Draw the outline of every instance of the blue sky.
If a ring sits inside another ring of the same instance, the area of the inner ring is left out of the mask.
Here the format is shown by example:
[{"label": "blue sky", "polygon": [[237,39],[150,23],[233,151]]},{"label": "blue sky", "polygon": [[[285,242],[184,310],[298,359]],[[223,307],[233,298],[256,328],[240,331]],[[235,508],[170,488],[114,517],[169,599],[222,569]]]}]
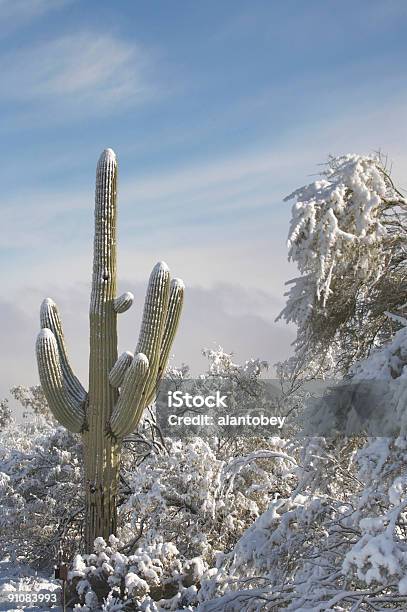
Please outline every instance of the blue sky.
[{"label": "blue sky", "polygon": [[258,356],[273,362],[288,355],[294,331],[273,322],[284,302],[284,281],[296,274],[286,261],[285,244],[291,208],[282,197],[310,179],[330,153],[385,151],[393,162],[394,174],[402,187],[407,158],[406,104],[407,100],[406,53],[407,3],[403,0],[361,0],[357,2],[325,0],[167,2],[163,1],[80,2],[73,0],[0,0],[0,135],[2,144],[0,249],[2,294],[0,298],[0,396],[11,385],[37,382],[33,350],[40,300],[49,294],[61,305],[71,354],[82,377],[86,377],[88,292],[90,279],[94,177],[96,161],[102,148],[114,147],[120,162],[119,205],[119,288],[136,292],[136,304],[122,323],[121,349],[134,349],[146,280],[155,261],[165,259],[175,275],[183,277],[188,289],[184,320],[174,350],[176,364],[186,360],[197,370],[204,365],[199,349],[219,343],[242,359]]}]

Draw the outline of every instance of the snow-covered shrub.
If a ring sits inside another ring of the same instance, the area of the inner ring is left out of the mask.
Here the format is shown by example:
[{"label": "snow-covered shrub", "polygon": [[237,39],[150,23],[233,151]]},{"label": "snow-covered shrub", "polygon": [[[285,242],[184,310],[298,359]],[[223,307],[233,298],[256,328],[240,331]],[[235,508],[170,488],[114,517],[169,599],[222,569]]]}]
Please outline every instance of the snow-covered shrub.
[{"label": "snow-covered shrub", "polygon": [[12,423],[4,430],[0,431],[0,484],[1,492],[0,515],[0,541],[3,552],[22,562],[51,566],[55,562],[58,549],[62,544],[66,555],[72,555],[80,538],[80,530],[82,506],[82,479],[79,444],[75,437],[61,427],[56,428],[42,417],[37,417],[35,422],[28,420],[21,424]]},{"label": "snow-covered shrub", "polygon": [[0,430],[4,430],[11,422],[12,418],[11,408],[10,410],[8,399],[6,398],[0,401]]},{"label": "snow-covered shrub", "polygon": [[185,558],[200,556],[209,564],[214,561],[217,552],[230,550],[243,532],[266,508],[273,496],[288,492],[293,461],[285,450],[287,442],[279,438],[271,439],[261,447],[242,456],[221,459],[214,448],[199,438],[189,441],[168,442],[167,455],[151,455],[143,464],[141,469],[135,471],[129,480],[132,493],[120,512],[122,528],[120,532],[121,539],[130,542],[136,533],[138,542],[147,542],[158,533],[175,544]]},{"label": "snow-covered shrub", "polygon": [[14,399],[18,401],[20,405],[24,410],[23,415],[25,418],[29,418],[34,415],[38,417],[41,416],[50,422],[56,425],[57,424],[49,408],[44,393],[40,385],[27,387],[19,385],[11,388],[10,392]]},{"label": "snow-covered shrub", "polygon": [[345,379],[330,387],[326,393],[304,407],[302,416],[305,423],[303,433],[310,435],[358,435],[375,436],[380,435],[392,437],[407,434],[407,372],[405,366],[407,362],[407,320],[399,316],[389,315],[404,326],[395,334],[393,339],[386,343],[379,349],[372,349],[369,357],[354,364]]},{"label": "snow-covered shrub", "polygon": [[[281,496],[288,497],[297,480],[295,473],[298,467],[294,457],[295,445],[278,437],[247,437],[204,440],[196,436],[177,440],[160,437],[153,409],[146,413],[141,429],[125,442],[122,470],[123,497],[119,512],[119,544],[113,539],[100,557],[76,557],[70,579],[77,596],[81,596],[81,604],[91,609],[105,599],[104,610],[136,605],[149,610],[181,609],[187,605],[196,607],[202,579],[208,580],[216,571],[215,566],[223,556],[233,549],[240,537],[267,508],[272,500]],[[240,387],[258,391],[258,381],[266,363],[251,359],[242,365],[234,364],[230,354],[219,349],[207,352],[210,368],[198,381],[209,394],[214,389],[233,390],[234,397],[239,399]],[[166,553],[171,562],[170,569],[159,572],[159,582],[154,574],[146,571],[151,559],[161,559],[162,550],[171,550],[173,554]],[[134,584],[141,590],[132,604],[130,585]],[[180,381],[187,371],[172,371],[167,374]],[[143,565],[135,560],[144,558]]]},{"label": "snow-covered shrub", "polygon": [[137,548],[130,556],[121,552],[124,544],[112,535],[108,544],[101,538],[95,539],[95,553],[88,555],[76,555],[68,576],[72,603],[77,602],[74,608],[89,612],[93,610],[145,610],[151,612],[162,610],[178,610],[197,603],[197,594],[200,578],[207,568],[200,558],[182,561],[179,552],[174,544],[157,540],[153,543]]},{"label": "snow-covered shrub", "polygon": [[354,485],[352,472],[343,468],[355,449],[338,445],[329,447],[323,439],[309,439],[305,444],[300,459],[301,465],[296,468],[296,485],[287,496],[274,499],[266,510],[243,534],[232,551],[224,555],[211,575],[204,576],[199,594],[202,610],[239,610],[274,609],[305,610],[309,590],[309,610],[319,599],[321,588],[322,569],[331,567],[339,584],[341,578],[340,559],[343,555],[348,535],[345,529],[341,532],[341,521],[351,509],[345,495]]}]

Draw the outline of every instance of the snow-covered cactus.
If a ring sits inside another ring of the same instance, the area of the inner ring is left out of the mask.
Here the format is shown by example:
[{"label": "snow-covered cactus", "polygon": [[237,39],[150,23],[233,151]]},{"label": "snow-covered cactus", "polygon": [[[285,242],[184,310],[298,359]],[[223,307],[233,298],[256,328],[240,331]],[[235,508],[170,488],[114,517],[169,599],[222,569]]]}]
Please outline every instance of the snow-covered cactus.
[{"label": "snow-covered cactus", "polygon": [[52,412],[59,422],[72,432],[82,434],[84,446],[86,501],[86,546],[90,552],[96,536],[107,538],[116,531],[116,505],[121,445],[122,439],[136,428],[144,409],[154,398],[157,386],[165,369],[179,321],[183,302],[184,284],[179,278],[171,281],[168,266],[162,261],[155,266],[150,276],[140,334],[134,357],[128,351],[118,357],[117,344],[117,315],[129,309],[134,297],[128,292],[116,297],[116,215],[117,159],[112,149],[106,149],[99,158],[96,176],[94,257],[90,312],[90,337],[89,392],[87,393],[73,372],[68,360],[61,321],[56,304],[47,297],[41,307],[41,330],[37,339],[37,358],[41,384]]}]

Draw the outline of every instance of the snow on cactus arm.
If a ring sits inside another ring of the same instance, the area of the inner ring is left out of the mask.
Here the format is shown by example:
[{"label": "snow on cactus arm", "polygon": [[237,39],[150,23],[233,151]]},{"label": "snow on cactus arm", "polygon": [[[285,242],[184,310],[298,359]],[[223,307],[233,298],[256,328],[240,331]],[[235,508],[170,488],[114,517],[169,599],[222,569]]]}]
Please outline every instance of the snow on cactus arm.
[{"label": "snow on cactus arm", "polygon": [[130,292],[126,292],[114,299],[114,309],[118,314],[126,312],[132,305],[134,300],[134,295]]},{"label": "snow on cactus arm", "polygon": [[129,351],[124,351],[118,358],[115,364],[111,370],[109,374],[109,380],[111,385],[116,388],[120,387],[124,379],[126,372],[130,366],[132,362],[134,355]]},{"label": "snow on cactus arm", "polygon": [[185,286],[181,279],[172,279],[170,286],[170,294],[167,314],[165,324],[160,353],[159,368],[158,373],[159,377],[165,369],[174,338],[177,330],[182,310]]},{"label": "snow on cactus arm", "polygon": [[84,402],[86,398],[86,392],[79,380],[74,374],[70,365],[67,354],[62,324],[57,305],[51,298],[45,298],[41,306],[40,315],[40,320],[41,328],[49,328],[53,333],[57,342],[62,371],[68,392],[71,394],[74,401]]},{"label": "snow on cactus arm", "polygon": [[184,293],[185,286],[181,279],[172,279],[170,286],[170,294],[167,313],[160,351],[160,355],[156,380],[152,380],[147,396],[146,405],[150,404],[153,400],[156,392],[157,386],[161,380],[166,369],[171,349],[173,343],[180,319],[183,305]]},{"label": "snow on cactus arm", "polygon": [[139,339],[136,352],[140,352],[145,354],[149,360],[150,367],[153,366],[152,362],[154,357],[156,370],[158,366],[159,352],[164,332],[164,327],[167,315],[169,296],[170,278],[168,266],[163,262],[158,262],[150,275]]},{"label": "snow on cactus arm", "polygon": [[76,433],[80,432],[84,425],[85,419],[85,415],[81,403],[74,401],[66,386],[62,370],[61,365],[57,342],[54,335],[51,330],[44,328],[38,335],[36,347],[38,366],[41,384],[51,410],[59,422],[72,432]]},{"label": "snow on cactus arm", "polygon": [[139,339],[136,350],[137,354],[133,362],[135,367],[130,367],[125,377],[122,391],[110,421],[111,432],[117,437],[122,437],[133,431],[138,424],[152,388],[156,387],[159,365],[160,353],[167,317],[169,301],[170,277],[168,266],[163,262],[158,262],[154,268],[150,276],[145,302],[144,310]]},{"label": "snow on cactus arm", "polygon": [[144,409],[143,394],[149,372],[149,363],[147,358],[143,353],[138,353],[134,358],[124,377],[122,391],[111,418],[110,425],[112,433],[117,437],[123,437],[134,430],[138,422],[139,405]]}]

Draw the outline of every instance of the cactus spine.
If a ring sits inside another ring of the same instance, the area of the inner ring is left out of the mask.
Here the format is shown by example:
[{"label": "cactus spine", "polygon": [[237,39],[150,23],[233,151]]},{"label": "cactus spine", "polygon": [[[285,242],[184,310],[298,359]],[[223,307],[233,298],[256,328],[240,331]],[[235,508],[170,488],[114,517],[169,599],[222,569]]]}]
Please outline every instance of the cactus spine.
[{"label": "cactus spine", "polygon": [[50,407],[56,419],[70,431],[82,434],[84,450],[86,519],[85,528],[85,542],[87,550],[91,551],[94,539],[99,536],[106,538],[116,532],[118,483],[122,439],[137,427],[145,407],[154,399],[156,388],[165,369],[180,317],[183,302],[184,286],[180,279],[170,280],[169,268],[162,261],[156,265],[151,274],[147,291],[139,339],[134,355],[128,351],[117,356],[117,316],[132,307],[133,295],[128,292],[116,297],[117,160],[113,151],[107,148],[99,158],[96,175],[94,257],[90,312],[89,389],[87,393],[73,372],[67,356],[62,325],[56,304],[47,297],[41,307],[41,330],[37,339],[36,349],[40,380]]}]

